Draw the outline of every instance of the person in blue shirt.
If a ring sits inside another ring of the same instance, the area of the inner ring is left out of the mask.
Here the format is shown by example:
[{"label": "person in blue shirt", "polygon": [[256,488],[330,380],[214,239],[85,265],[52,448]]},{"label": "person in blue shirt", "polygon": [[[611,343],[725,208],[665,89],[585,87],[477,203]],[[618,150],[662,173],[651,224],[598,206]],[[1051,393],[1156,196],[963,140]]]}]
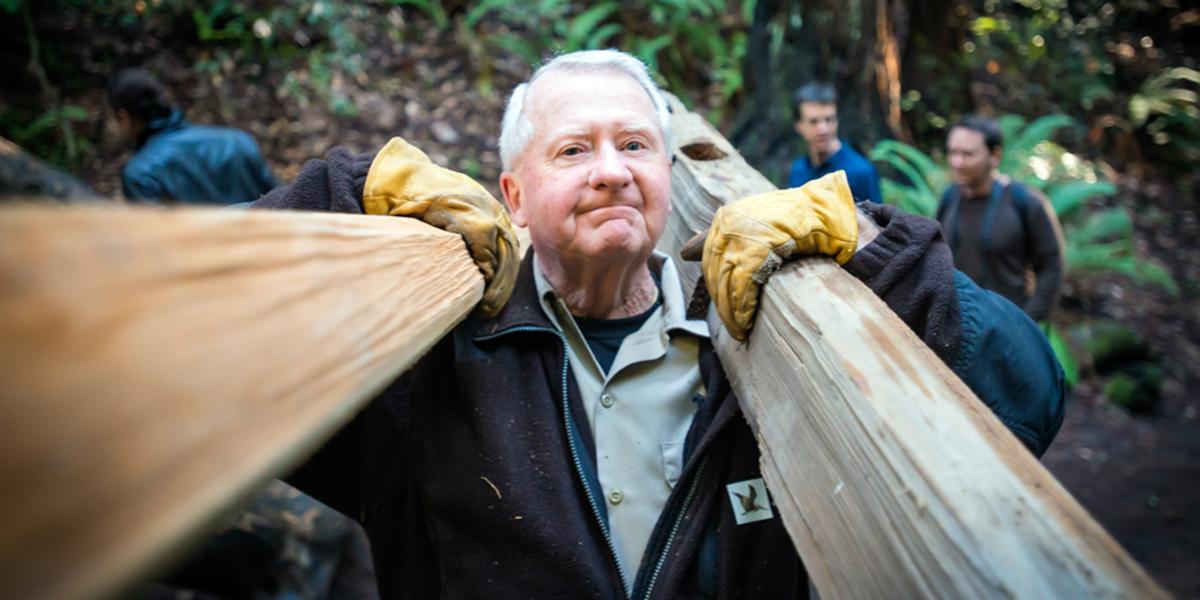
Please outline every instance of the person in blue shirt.
[{"label": "person in blue shirt", "polygon": [[829,83],[813,82],[800,87],[794,95],[793,105],[795,112],[795,130],[805,140],[807,147],[807,156],[801,156],[792,163],[788,180],[788,187],[797,187],[837,170],[845,171],[854,197],[857,201],[868,200],[879,203],[883,201],[878,174],[871,162],[838,137],[837,98],[836,90]]},{"label": "person in blue shirt", "polygon": [[136,147],[136,152],[120,172],[124,196],[131,201],[152,202],[230,204],[253,201],[279,184],[264,161],[257,143],[248,133],[237,129],[193,125],[184,119],[182,112],[168,102],[160,82],[144,69],[124,69],[110,79],[108,94],[112,123],[119,137]]}]

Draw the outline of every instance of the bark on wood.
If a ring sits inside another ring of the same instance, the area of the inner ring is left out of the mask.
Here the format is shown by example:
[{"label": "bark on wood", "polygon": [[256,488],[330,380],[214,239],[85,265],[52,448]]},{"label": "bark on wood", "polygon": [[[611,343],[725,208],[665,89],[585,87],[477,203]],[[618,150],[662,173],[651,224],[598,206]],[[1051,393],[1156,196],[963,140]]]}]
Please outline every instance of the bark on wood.
[{"label": "bark on wood", "polygon": [[73,598],[105,596],[175,551],[180,541],[268,478],[282,472],[319,444],[472,309],[482,295],[482,279],[459,238],[408,218],[222,210],[55,209],[23,207],[0,210],[0,536],[0,598]]},{"label": "bark on wood", "polygon": [[[827,259],[800,260],[776,273],[764,289],[760,312],[748,344],[738,344],[713,320],[714,343],[759,441],[764,477],[785,524],[822,598],[1161,597],[1165,594],[966,387],[869,289]],[[713,208],[751,193],[773,189],[702,119],[675,102],[674,132],[677,160],[673,170],[673,214],[661,249],[673,250],[690,235],[707,227]]]}]

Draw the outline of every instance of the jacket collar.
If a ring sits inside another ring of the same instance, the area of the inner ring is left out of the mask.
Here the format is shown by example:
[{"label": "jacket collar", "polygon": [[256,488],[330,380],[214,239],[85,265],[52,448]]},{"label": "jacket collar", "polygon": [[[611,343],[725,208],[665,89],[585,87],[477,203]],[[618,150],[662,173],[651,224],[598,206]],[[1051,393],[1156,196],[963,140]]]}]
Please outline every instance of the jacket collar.
[{"label": "jacket collar", "polygon": [[522,260],[512,295],[499,314],[490,319],[481,321],[474,329],[473,338],[485,338],[517,327],[533,327],[554,329],[554,325],[545,315],[540,305],[533,271],[536,267],[533,258],[534,254],[531,249]]},{"label": "jacket collar", "polygon": [[178,110],[174,110],[169,115],[152,120],[148,123],[138,135],[137,142],[137,146],[140,150],[151,138],[159,134],[183,128],[187,123],[183,117],[183,113]]}]

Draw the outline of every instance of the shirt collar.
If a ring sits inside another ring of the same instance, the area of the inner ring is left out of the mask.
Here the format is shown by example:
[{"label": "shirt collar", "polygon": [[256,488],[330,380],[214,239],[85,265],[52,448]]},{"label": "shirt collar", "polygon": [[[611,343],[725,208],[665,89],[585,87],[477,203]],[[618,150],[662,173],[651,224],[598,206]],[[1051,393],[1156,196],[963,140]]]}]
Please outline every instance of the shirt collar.
[{"label": "shirt collar", "polygon": [[[710,337],[707,321],[700,319],[687,319],[687,302],[677,270],[671,258],[667,255],[658,251],[654,251],[648,261],[648,267],[660,276],[662,300],[662,317],[667,331],[683,331],[695,336],[706,338]],[[558,321],[554,306],[560,299],[542,273],[535,255],[532,267],[538,299],[543,311],[550,320],[561,330],[563,325]]]},{"label": "shirt collar", "polygon": [[809,163],[814,170],[818,170],[827,168],[835,164],[836,161],[839,161],[848,147],[848,145],[845,140],[839,138],[840,146],[838,151],[828,157],[823,163],[818,164],[814,164],[809,156]]}]

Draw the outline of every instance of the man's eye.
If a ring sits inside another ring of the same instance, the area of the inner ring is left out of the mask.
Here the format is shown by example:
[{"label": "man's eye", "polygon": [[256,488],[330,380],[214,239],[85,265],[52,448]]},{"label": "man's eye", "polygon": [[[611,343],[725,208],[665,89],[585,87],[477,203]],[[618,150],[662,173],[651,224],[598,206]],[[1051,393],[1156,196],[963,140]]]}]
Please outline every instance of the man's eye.
[{"label": "man's eye", "polygon": [[582,149],[578,147],[568,147],[561,152],[565,156],[574,156],[580,154],[582,151]]},{"label": "man's eye", "polygon": [[646,147],[639,141],[631,141],[626,143],[625,148],[630,151],[639,151],[644,149]]}]

